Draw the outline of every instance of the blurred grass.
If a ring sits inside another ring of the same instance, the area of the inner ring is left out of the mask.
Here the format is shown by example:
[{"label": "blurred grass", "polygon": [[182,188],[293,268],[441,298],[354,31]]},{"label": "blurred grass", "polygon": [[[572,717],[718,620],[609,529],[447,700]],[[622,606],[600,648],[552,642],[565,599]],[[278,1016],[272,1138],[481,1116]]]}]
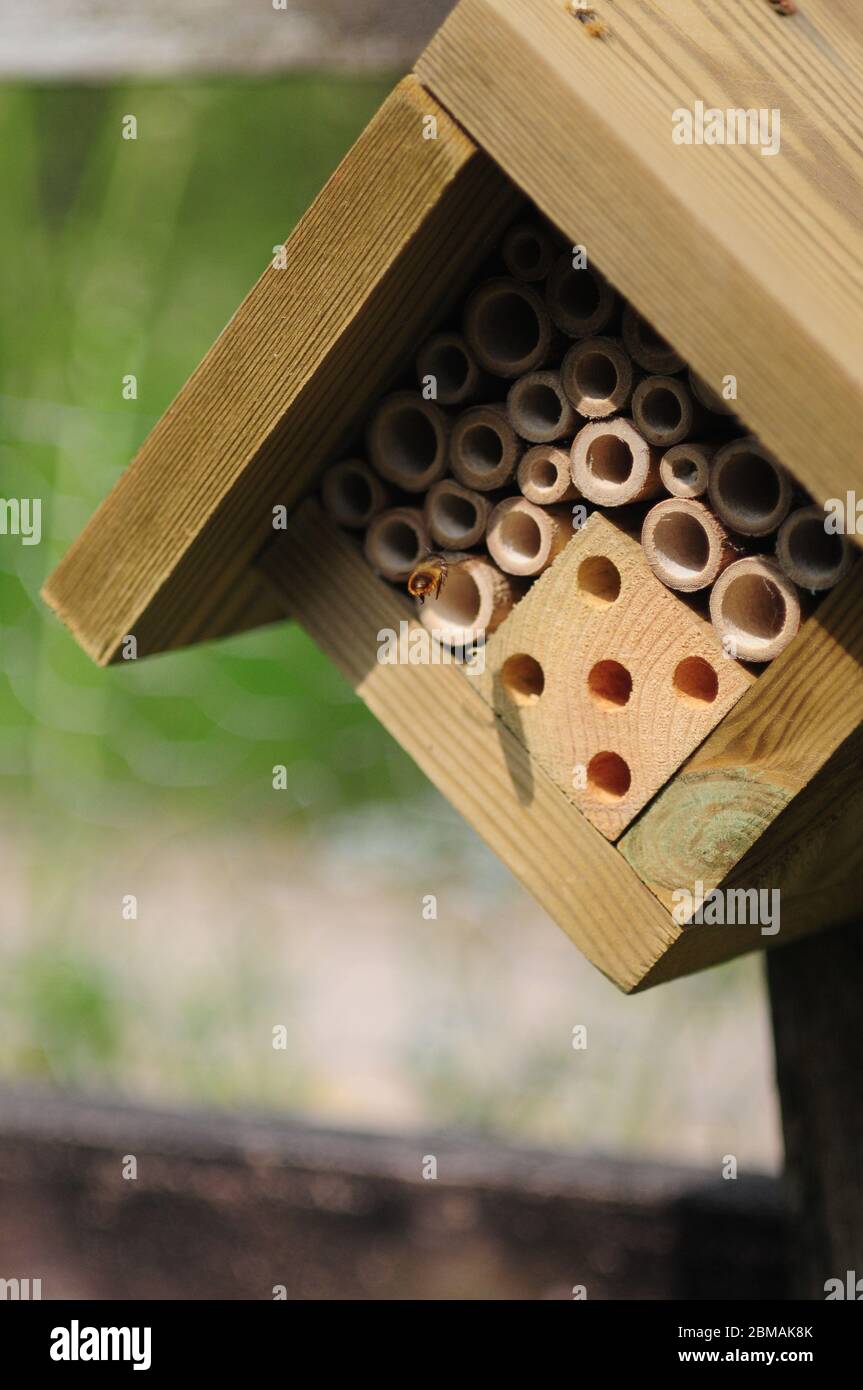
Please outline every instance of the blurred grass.
[{"label": "blurred grass", "polygon": [[[285,816],[299,820],[419,791],[424,780],[301,633],[285,625],[154,661],[97,671],[41,605],[37,589],[168,404],[392,85],[389,80],[294,76],[276,81],[220,81],[79,88],[10,86],[0,89],[0,133],[4,195],[0,209],[0,495],[43,498],[43,541],[39,547],[0,537],[0,774],[4,801],[58,831],[80,819],[110,827],[154,811],[196,820]],[[270,773],[275,763],[289,766],[289,791],[274,802]],[[122,399],[122,378],[132,372],[139,379],[137,400]],[[138,140],[121,139],[122,117],[137,117]]]}]

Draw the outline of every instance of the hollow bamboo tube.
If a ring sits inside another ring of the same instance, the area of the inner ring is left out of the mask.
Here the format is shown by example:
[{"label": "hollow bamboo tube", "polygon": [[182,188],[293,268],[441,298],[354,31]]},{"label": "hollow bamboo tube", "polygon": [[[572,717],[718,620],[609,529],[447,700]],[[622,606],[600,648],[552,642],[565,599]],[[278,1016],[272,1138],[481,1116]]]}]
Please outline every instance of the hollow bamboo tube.
[{"label": "hollow bamboo tube", "polygon": [[801,619],[800,600],[796,588],[776,562],[761,556],[750,556],[736,561],[721,574],[711,591],[710,614],[714,627],[730,654],[744,661],[765,662],[772,660],[792,641],[799,628]]},{"label": "hollow bamboo tube", "polygon": [[480,367],[501,377],[512,379],[539,368],[547,361],[555,346],[555,337],[548,311],[541,297],[533,287],[521,281],[504,277],[485,282],[472,293],[465,308],[464,325],[465,338]]},{"label": "hollow bamboo tube", "polygon": [[434,379],[438,405],[462,405],[487,392],[489,388],[488,379],[480,369],[462,334],[448,331],[434,334],[418,350],[416,366],[420,387],[424,388],[430,378]]},{"label": "hollow bamboo tube", "polygon": [[538,575],[550,565],[572,535],[572,516],[566,506],[544,508],[535,505],[523,497],[508,497],[497,504],[490,516],[486,536],[486,541],[490,555],[501,570],[508,574],[525,577]]},{"label": "hollow bamboo tube", "polygon": [[692,441],[688,441],[676,445],[666,451],[660,462],[660,476],[665,487],[674,497],[694,499],[703,496],[708,490],[710,464],[715,451],[713,447]]},{"label": "hollow bamboo tube", "polygon": [[789,512],[792,500],[792,487],[786,471],[753,435],[731,441],[718,450],[712,462],[708,489],[710,502],[717,514],[729,529],[745,536],[764,536],[777,529]]},{"label": "hollow bamboo tube", "polygon": [[455,479],[445,478],[433,485],[426,496],[424,510],[426,524],[432,541],[446,549],[469,548],[479,544],[483,539],[492,505],[487,496],[465,487]]},{"label": "hollow bamboo tube", "polygon": [[633,360],[650,373],[668,375],[682,370],[685,365],[684,360],[630,304],[623,310],[622,327],[623,342]]},{"label": "hollow bamboo tube", "polygon": [[710,412],[727,416],[735,414],[730,404],[690,368],[688,374],[689,387],[697,401]]},{"label": "hollow bamboo tube", "polygon": [[352,529],[364,529],[369,523],[373,516],[389,505],[390,491],[378,476],[364,461],[357,459],[345,459],[334,464],[326,470],[322,479],[321,498],[325,511],[341,526]]},{"label": "hollow bamboo tube", "polygon": [[546,303],[553,323],[567,336],[577,338],[592,337],[602,333],[617,317],[619,310],[619,298],[606,279],[594,267],[574,268],[571,253],[567,252],[556,260],[546,282]]},{"label": "hollow bamboo tube", "polygon": [[590,419],[604,418],[622,411],[628,406],[632,395],[634,381],[633,364],[620,339],[605,337],[593,337],[576,342],[567,352],[561,365],[561,381],[567,397],[579,414]]},{"label": "hollow bamboo tube", "polygon": [[517,482],[521,492],[527,500],[537,505],[545,506],[575,500],[579,495],[571,478],[569,449],[551,444],[541,444],[533,447],[524,454],[517,468]]},{"label": "hollow bamboo tube", "polygon": [[781,568],[792,581],[803,589],[814,593],[832,588],[849,572],[854,559],[854,551],[846,536],[828,533],[825,528],[826,513],[820,506],[812,505],[795,510],[784,521],[777,536],[776,555]]},{"label": "hollow bamboo tube", "polygon": [[704,503],[689,499],[671,498],[660,502],[647,513],[642,528],[642,544],[647,561],[654,574],[670,589],[688,593],[708,587],[737,557],[736,549],[718,518]]},{"label": "hollow bamboo tube", "polygon": [[522,452],[522,445],[510,421],[505,407],[501,405],[484,405],[470,408],[459,415],[453,425],[450,443],[450,461],[452,472],[463,486],[482,492],[494,491],[508,484],[512,479]]},{"label": "hollow bamboo tube", "polygon": [[396,507],[384,511],[373,517],[366,532],[363,551],[372,568],[383,577],[394,582],[405,582],[421,558],[430,550],[430,540],[422,510],[411,507]]},{"label": "hollow bamboo tube", "polygon": [[371,463],[380,476],[410,493],[424,492],[446,472],[448,458],[449,419],[434,401],[425,400],[419,392],[401,391],[384,397],[377,406],[368,429],[368,449]]},{"label": "hollow bamboo tube", "polygon": [[617,417],[610,420],[596,421],[584,426],[575,437],[571,451],[571,475],[576,488],[589,501],[606,506],[618,506],[650,499],[662,491],[658,451],[647,442],[629,419]]},{"label": "hollow bamboo tube", "polygon": [[510,421],[521,438],[532,443],[549,443],[573,434],[578,422],[578,417],[563,389],[560,374],[554,371],[537,371],[518,378],[510,389],[507,398],[507,409]]},{"label": "hollow bamboo tube", "polygon": [[518,222],[509,229],[502,244],[502,256],[508,272],[513,277],[528,282],[535,282],[545,279],[558,255],[558,249],[550,232],[537,221]]},{"label": "hollow bamboo tube", "polygon": [[632,416],[637,427],[648,442],[666,450],[689,437],[701,419],[701,412],[686,384],[678,378],[662,375],[650,375],[639,382],[634,391],[632,401]]},{"label": "hollow bamboo tube", "polygon": [[522,586],[505,574],[485,555],[468,556],[447,555],[447,578],[437,599],[427,599],[418,609],[420,621],[444,646],[455,647],[473,645],[494,632],[510,611],[522,592]]}]

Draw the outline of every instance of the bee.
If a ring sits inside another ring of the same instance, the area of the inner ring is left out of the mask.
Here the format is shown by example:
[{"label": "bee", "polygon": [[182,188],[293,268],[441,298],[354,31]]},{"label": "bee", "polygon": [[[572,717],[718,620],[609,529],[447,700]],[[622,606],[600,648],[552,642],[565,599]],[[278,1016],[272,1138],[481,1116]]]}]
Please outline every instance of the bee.
[{"label": "bee", "polygon": [[416,566],[409,577],[407,583],[408,592],[422,604],[429,597],[438,598],[447,579],[448,565],[443,555],[429,553]]},{"label": "bee", "polygon": [[584,24],[589,35],[593,37],[604,38],[609,34],[609,27],[597,15],[593,6],[580,0],[569,0],[567,8],[571,14]]}]

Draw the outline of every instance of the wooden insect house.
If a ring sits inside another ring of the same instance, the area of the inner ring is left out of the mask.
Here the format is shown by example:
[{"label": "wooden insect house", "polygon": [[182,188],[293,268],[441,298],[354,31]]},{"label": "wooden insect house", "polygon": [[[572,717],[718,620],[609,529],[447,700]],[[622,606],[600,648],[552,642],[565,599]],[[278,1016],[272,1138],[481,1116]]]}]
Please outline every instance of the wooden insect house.
[{"label": "wooden insect house", "polygon": [[[863,494],[863,168],[858,127],[863,51],[848,6],[825,0],[773,5],[765,0],[602,0],[594,8],[558,0],[462,0],[322,191],[46,585],[46,599],[97,663],[117,661],[130,634],[140,657],[287,617],[312,635],[388,729],[591,960],[627,992],[850,918],[863,862],[857,769],[863,738],[863,568],[855,562],[856,488]],[[781,921],[748,910],[765,890],[781,893]],[[709,918],[718,891],[738,912]]]}]

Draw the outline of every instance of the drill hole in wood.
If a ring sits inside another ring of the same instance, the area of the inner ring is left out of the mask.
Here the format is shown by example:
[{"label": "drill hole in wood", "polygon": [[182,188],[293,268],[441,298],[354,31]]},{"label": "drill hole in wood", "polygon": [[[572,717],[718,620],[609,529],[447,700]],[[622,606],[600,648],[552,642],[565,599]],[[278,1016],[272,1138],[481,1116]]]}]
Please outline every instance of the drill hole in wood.
[{"label": "drill hole in wood", "polygon": [[622,800],[629,790],[631,783],[631,773],[628,765],[620,755],[611,751],[598,752],[590,761],[587,770],[587,778],[588,786],[598,800],[612,803]]},{"label": "drill hole in wood", "polygon": [[597,555],[589,557],[583,561],[578,570],[577,581],[580,595],[595,607],[606,607],[614,603],[620,594],[621,580],[619,571],[612,561],[606,557]]},{"label": "drill hole in wood", "polygon": [[696,707],[712,704],[716,698],[720,687],[717,672],[706,659],[696,656],[684,658],[677,666],[673,676],[673,687],[676,694],[683,702]]},{"label": "drill hole in wood", "polygon": [[528,654],[519,653],[509,656],[501,668],[500,677],[503,688],[508,696],[518,705],[525,706],[536,704],[543,693],[545,682],[544,674],[539,662]]},{"label": "drill hole in wood", "polygon": [[633,684],[631,673],[620,663],[611,659],[606,659],[595,664],[588,675],[588,688],[593,700],[600,708],[610,711],[616,711],[626,706],[631,696]]}]

